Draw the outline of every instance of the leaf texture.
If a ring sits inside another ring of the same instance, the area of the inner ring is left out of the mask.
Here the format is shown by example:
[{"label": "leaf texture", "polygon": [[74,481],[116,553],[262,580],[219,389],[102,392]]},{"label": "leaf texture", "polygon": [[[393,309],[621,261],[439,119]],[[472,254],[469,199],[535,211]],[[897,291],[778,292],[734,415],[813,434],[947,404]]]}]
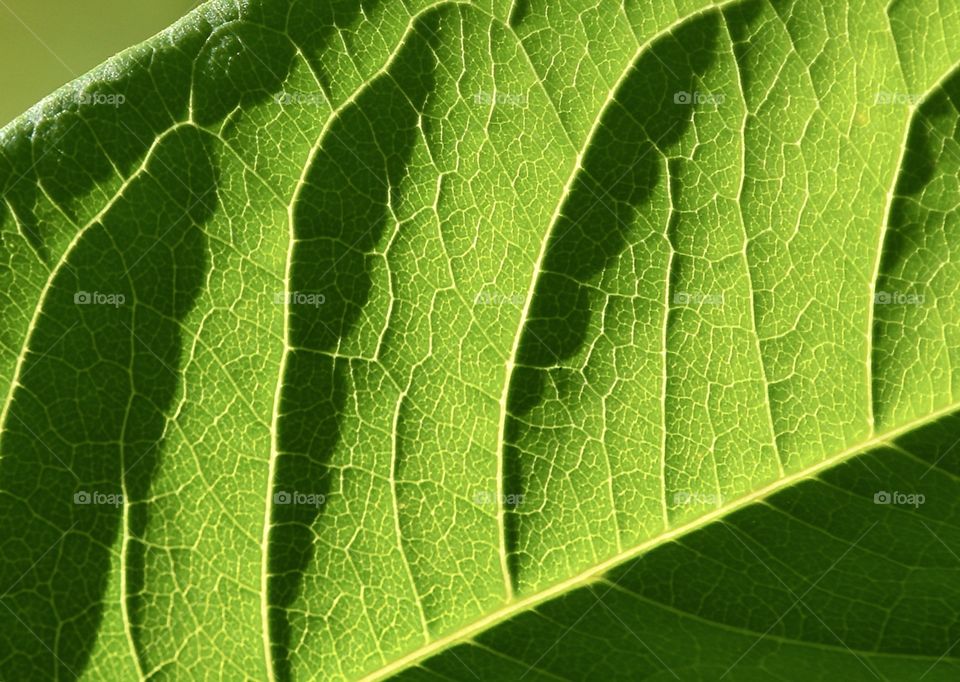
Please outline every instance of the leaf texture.
[{"label": "leaf texture", "polygon": [[960,174],[960,4],[930,1],[639,0],[635,1],[457,0],[213,0],[156,37],[52,95],[0,133],[1,374],[6,390],[0,421],[0,677],[7,679],[152,679],[681,680],[957,679],[960,632],[958,457]]}]

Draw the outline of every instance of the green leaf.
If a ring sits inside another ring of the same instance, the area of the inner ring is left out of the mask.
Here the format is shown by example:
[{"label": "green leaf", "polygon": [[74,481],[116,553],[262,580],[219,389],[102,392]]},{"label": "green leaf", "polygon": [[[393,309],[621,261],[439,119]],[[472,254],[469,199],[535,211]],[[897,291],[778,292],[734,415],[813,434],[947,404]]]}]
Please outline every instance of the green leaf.
[{"label": "green leaf", "polygon": [[705,0],[598,2],[406,0],[213,0],[168,30],[52,95],[0,132],[1,375],[7,388],[0,419],[0,677],[12,679],[294,679],[953,680],[960,674],[960,450],[960,356],[960,145],[960,6],[940,2]]}]

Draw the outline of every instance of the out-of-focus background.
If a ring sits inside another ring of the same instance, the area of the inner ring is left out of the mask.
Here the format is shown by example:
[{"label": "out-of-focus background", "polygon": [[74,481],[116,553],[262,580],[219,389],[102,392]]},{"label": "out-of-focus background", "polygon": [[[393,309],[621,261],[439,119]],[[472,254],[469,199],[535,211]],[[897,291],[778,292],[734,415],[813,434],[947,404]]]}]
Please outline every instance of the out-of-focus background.
[{"label": "out-of-focus background", "polygon": [[146,39],[169,25],[199,4],[201,0],[0,0],[0,128],[40,99],[65,83],[81,75],[117,52]]}]

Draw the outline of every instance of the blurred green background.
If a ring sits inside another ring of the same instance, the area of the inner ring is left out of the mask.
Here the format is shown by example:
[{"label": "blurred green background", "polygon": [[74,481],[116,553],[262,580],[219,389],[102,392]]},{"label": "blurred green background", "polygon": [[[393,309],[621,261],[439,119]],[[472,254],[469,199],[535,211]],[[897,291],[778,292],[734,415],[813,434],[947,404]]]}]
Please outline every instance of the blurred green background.
[{"label": "blurred green background", "polygon": [[201,2],[193,0],[0,0],[0,123],[1,127],[58,87],[81,75],[117,52],[142,41],[166,27]]}]

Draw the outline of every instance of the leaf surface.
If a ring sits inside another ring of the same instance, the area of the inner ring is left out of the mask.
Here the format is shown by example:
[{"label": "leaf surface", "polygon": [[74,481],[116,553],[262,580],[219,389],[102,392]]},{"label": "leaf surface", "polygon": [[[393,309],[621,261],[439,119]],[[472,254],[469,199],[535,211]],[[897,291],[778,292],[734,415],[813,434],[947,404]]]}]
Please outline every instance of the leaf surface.
[{"label": "leaf surface", "polygon": [[933,2],[603,2],[214,0],[167,31],[54,94],[0,133],[2,263],[0,374],[7,389],[0,418],[1,676],[5,678],[374,679],[954,679],[958,672],[957,510],[958,258],[959,7]]}]

